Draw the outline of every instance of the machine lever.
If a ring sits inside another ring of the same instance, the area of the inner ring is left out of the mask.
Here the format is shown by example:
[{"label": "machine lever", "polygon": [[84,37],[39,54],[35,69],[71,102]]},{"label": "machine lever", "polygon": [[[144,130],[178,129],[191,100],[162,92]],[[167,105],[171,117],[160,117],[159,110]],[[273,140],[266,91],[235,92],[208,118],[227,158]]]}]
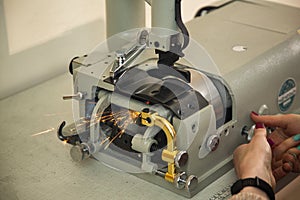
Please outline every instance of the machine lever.
[{"label": "machine lever", "polygon": [[79,135],[66,136],[62,134],[63,130],[64,126],[65,128],[66,123],[64,120],[60,125],[57,131],[57,135],[60,140],[69,144],[70,144],[74,145],[79,144],[81,143],[81,139],[80,139]]}]

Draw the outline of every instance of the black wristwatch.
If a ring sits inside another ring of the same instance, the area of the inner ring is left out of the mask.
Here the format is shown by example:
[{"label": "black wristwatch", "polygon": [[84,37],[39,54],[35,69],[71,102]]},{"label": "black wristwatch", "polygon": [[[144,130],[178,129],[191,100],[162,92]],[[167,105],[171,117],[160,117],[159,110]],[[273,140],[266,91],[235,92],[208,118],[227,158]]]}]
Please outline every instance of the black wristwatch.
[{"label": "black wristwatch", "polygon": [[234,195],[238,193],[245,187],[250,186],[258,188],[266,193],[270,200],[275,200],[275,196],[274,192],[272,188],[268,183],[261,179],[257,177],[253,178],[251,178],[241,179],[237,180],[231,187],[231,194]]}]

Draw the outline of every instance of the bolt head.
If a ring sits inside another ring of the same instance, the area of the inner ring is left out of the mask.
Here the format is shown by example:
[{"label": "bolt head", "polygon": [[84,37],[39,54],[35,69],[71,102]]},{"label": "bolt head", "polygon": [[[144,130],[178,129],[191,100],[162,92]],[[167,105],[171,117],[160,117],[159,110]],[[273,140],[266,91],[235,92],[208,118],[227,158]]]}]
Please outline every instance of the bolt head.
[{"label": "bolt head", "polygon": [[218,148],[219,142],[219,136],[217,135],[213,135],[209,137],[207,142],[207,146],[210,151],[214,151]]}]

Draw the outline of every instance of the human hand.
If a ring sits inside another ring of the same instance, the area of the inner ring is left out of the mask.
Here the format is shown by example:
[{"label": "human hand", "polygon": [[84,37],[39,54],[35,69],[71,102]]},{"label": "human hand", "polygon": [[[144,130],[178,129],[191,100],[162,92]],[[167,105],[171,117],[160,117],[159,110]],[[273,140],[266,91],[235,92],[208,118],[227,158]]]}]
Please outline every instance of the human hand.
[{"label": "human hand", "polygon": [[265,124],[265,126],[269,127],[273,127],[279,129],[278,134],[284,134],[285,138],[298,134],[300,130],[300,115],[295,114],[275,115],[260,115],[260,116],[253,112],[252,111],[251,116],[252,120],[256,123],[261,123]]},{"label": "human hand", "polygon": [[285,140],[274,148],[273,151],[273,157],[272,161],[273,175],[274,175],[276,180],[278,180],[282,178],[288,174],[290,172],[294,172],[299,173],[300,171],[300,134],[298,134]]},{"label": "human hand", "polygon": [[[267,141],[266,134],[266,129],[262,127],[258,127],[255,129],[255,133],[250,143],[241,145],[235,150],[233,156],[236,173],[239,179],[258,177],[262,179],[271,185],[274,190],[276,183],[272,171],[271,166],[272,154],[270,146]],[[255,189],[254,187],[249,189]]]},{"label": "human hand", "polygon": [[268,140],[272,148],[273,153],[272,164],[273,173],[276,180],[280,179],[290,172],[300,172],[300,161],[299,157],[300,151],[300,135],[296,135],[300,130],[300,115],[291,114],[283,115],[272,115],[258,116],[253,112],[250,117],[256,122],[264,123],[268,126],[272,127],[276,127],[275,131],[274,131],[268,136]]}]

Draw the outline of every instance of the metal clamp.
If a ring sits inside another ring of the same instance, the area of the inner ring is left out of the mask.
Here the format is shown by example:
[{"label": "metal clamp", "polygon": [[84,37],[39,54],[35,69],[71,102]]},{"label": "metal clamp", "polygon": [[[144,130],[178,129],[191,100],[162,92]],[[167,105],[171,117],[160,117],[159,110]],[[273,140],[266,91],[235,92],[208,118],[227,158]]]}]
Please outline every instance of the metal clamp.
[{"label": "metal clamp", "polygon": [[[162,155],[162,160],[168,162],[168,170],[166,174],[165,175],[165,180],[166,180],[173,183],[175,179],[176,174],[175,173],[175,159],[178,153],[178,152],[175,147],[176,133],[173,126],[172,125],[169,121],[155,113],[150,113],[149,110],[144,110],[146,111],[141,112],[140,117],[141,115],[141,122],[143,125],[150,126],[157,126],[161,128],[164,132],[166,136],[167,140],[167,148],[163,150]],[[179,155],[177,159],[181,157]],[[180,161],[180,159],[176,161]],[[180,165],[179,162],[178,165]]]}]

